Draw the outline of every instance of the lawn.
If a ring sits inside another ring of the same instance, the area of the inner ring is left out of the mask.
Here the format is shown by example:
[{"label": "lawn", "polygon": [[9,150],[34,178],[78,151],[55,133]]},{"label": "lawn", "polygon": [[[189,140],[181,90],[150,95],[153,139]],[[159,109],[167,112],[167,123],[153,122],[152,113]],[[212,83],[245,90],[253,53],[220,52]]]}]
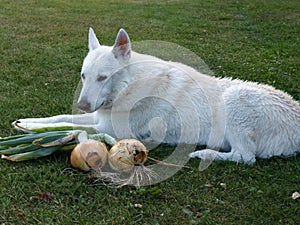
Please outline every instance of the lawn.
[{"label": "lawn", "polygon": [[[192,51],[204,60],[216,76],[227,76],[269,84],[290,94],[296,99],[300,101],[300,0],[275,0],[257,1],[215,0],[203,1],[195,0],[147,1],[129,0],[110,1],[42,0],[38,1],[4,0],[0,2],[0,86],[2,97],[0,103],[0,137],[18,133],[9,124],[16,119],[28,117],[43,117],[72,112],[74,96],[79,80],[82,61],[87,53],[87,34],[89,26],[93,27],[101,43],[112,46],[118,28],[125,28],[131,37],[132,41],[157,40],[175,43]],[[69,160],[69,153],[64,152],[34,161],[15,163],[0,160],[0,224],[179,224],[300,224],[300,201],[291,199],[292,193],[296,191],[300,192],[300,157],[281,158],[277,157],[267,160],[259,160],[252,166],[226,162],[215,162],[202,172],[198,170],[199,160],[193,159],[187,164],[193,168],[180,170],[176,175],[158,184],[139,188],[130,186],[117,189],[104,186],[97,182],[87,174],[72,169]],[[154,155],[158,157],[164,152],[172,152],[172,147],[163,145],[156,149]],[[39,195],[46,192],[52,193],[54,197],[49,200],[40,200]]]}]

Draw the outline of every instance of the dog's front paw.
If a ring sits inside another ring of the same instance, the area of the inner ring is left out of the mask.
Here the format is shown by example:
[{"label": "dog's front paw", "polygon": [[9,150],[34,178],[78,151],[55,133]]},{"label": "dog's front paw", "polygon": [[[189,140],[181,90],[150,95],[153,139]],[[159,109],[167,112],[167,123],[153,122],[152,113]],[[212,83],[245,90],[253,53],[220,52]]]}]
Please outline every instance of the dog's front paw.
[{"label": "dog's front paw", "polygon": [[32,127],[29,122],[28,124],[26,121],[26,119],[19,119],[21,120],[17,120],[11,123],[13,124],[11,124],[16,130],[24,132],[30,132],[30,130]]},{"label": "dog's front paw", "polygon": [[23,127],[23,123],[21,126],[21,120],[17,120],[11,123],[11,124],[15,129],[19,131],[23,131],[24,130]]}]

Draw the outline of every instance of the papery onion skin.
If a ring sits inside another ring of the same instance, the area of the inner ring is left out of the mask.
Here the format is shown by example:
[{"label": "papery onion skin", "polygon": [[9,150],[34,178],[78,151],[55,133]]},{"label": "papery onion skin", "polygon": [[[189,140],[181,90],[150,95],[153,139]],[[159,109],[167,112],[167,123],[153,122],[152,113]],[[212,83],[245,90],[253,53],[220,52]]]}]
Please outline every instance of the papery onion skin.
[{"label": "papery onion skin", "polygon": [[92,169],[101,168],[106,164],[108,153],[106,146],[102,143],[98,141],[90,139],[85,141],[78,144],[74,149],[71,154],[71,162],[72,166],[76,168],[85,171],[89,171],[92,167]]},{"label": "papery onion skin", "polygon": [[91,169],[87,164],[84,159],[81,155],[80,153],[80,149],[77,145],[72,152],[71,155],[70,162],[71,160],[71,165],[75,168],[85,171],[89,171]]},{"label": "papery onion skin", "polygon": [[144,164],[147,159],[148,153],[148,151],[144,145],[139,141],[135,139],[123,139],[118,142],[110,149],[108,159],[109,164],[112,169],[119,172],[130,172],[132,168],[136,165],[140,165]]}]

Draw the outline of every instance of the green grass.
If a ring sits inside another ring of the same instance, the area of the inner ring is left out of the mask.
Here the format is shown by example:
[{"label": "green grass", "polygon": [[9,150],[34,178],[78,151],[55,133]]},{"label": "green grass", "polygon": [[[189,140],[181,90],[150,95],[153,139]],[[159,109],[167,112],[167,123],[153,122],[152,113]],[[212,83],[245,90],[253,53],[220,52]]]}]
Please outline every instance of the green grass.
[{"label": "green grass", "polygon": [[[78,83],[82,60],[87,52],[87,30],[92,25],[102,44],[112,45],[119,27],[125,28],[133,41],[160,40],[176,43],[194,52],[204,60],[217,76],[230,76],[270,84],[291,94],[296,99],[300,100],[300,16],[299,12],[300,4],[299,0],[235,1],[214,0],[204,1],[193,0],[171,1],[94,1],[61,1],[57,0],[25,1],[0,1],[0,88],[1,92],[0,111],[0,136],[16,134],[9,124],[17,118],[32,117],[42,117],[65,113],[71,113],[74,93]],[[159,184],[139,189],[128,187],[117,189],[96,185],[88,175],[71,169],[68,153],[59,153],[49,157],[30,162],[14,163],[0,160],[0,224],[300,224],[300,202],[290,198],[294,191],[300,191],[300,156],[286,159],[276,157],[268,160],[258,160],[254,166],[240,165],[229,162],[214,163],[207,169],[202,172],[198,171],[199,160],[192,160],[188,163],[194,169],[181,171],[171,178]],[[42,192],[49,192],[55,195],[53,199],[45,201],[34,198]],[[164,152],[166,145],[158,150]],[[141,203],[141,208],[133,206]]]}]

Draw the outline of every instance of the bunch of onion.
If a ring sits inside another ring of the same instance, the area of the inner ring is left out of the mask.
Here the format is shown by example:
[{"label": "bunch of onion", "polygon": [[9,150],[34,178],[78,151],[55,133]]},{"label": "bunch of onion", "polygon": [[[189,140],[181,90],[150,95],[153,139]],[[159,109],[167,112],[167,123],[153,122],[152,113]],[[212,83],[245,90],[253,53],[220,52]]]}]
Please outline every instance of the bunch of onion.
[{"label": "bunch of onion", "polygon": [[[148,156],[148,151],[144,145],[139,141],[134,139],[126,139],[117,141],[107,134],[98,134],[93,130],[88,130],[93,134],[87,134],[84,127],[80,130],[70,130],[72,127],[48,127],[36,129],[27,129],[15,124],[18,128],[27,134],[16,135],[4,138],[0,138],[0,150],[1,158],[13,161],[21,161],[34,159],[50,155],[59,150],[73,150],[71,154],[71,162],[72,166],[84,171],[93,171],[93,176],[97,177],[105,181],[109,181],[120,186],[127,185],[149,185],[158,175],[149,167],[143,165],[149,159],[164,165],[171,166],[177,166],[177,165],[165,163],[154,159]],[[103,169],[108,161],[109,168],[113,170],[104,171]],[[112,146],[108,152],[106,145]]]},{"label": "bunch of onion", "polygon": [[[123,186],[123,185],[136,184],[138,185],[142,182],[144,173],[148,179],[151,177],[152,173],[145,167],[143,165],[147,159],[148,152],[145,146],[140,142],[134,139],[126,139],[118,141],[118,142],[107,134],[88,136],[85,132],[81,132],[78,136],[79,143],[72,152],[70,160],[73,167],[85,171],[92,171],[93,176],[99,178],[103,181],[108,182],[113,185],[117,184]],[[106,146],[103,142],[111,146],[112,146],[109,152],[106,147]],[[105,167],[107,160],[109,165]]]},{"label": "bunch of onion", "polygon": [[113,171],[103,171],[102,169],[94,170],[93,176],[98,178],[103,181],[107,181],[113,184],[116,184],[120,187],[126,185],[135,185],[133,186],[149,185],[153,183],[157,179],[158,175],[150,166],[144,166],[145,162],[149,159],[150,160],[165,166],[186,167],[160,161],[148,156],[148,151],[143,143],[135,139],[124,139],[114,143],[108,153],[108,163],[110,167]]}]

